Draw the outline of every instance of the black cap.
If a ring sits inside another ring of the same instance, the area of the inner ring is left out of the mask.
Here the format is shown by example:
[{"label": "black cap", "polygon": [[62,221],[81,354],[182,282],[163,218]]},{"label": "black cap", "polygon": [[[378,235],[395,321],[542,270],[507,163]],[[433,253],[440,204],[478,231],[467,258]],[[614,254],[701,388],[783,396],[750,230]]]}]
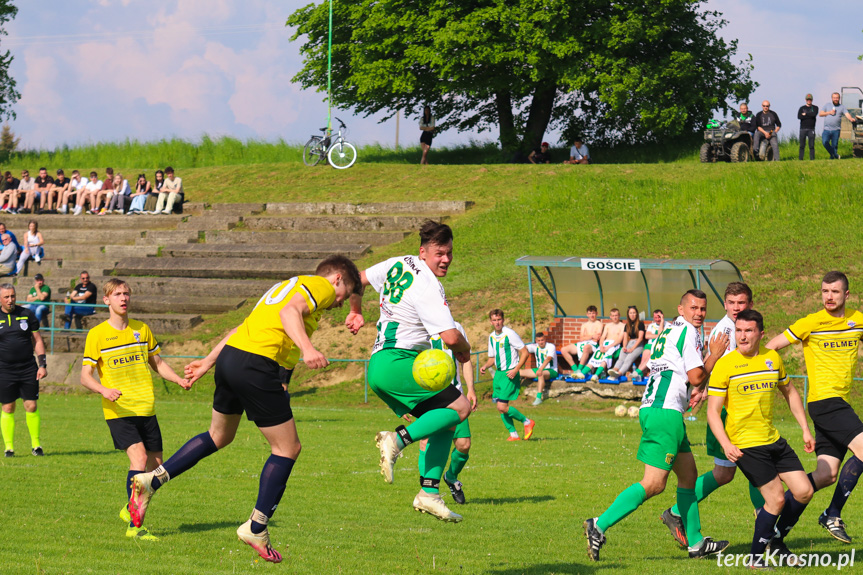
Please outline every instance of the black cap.
[{"label": "black cap", "polygon": [[34,276],[34,280],[40,280],[44,281],[44,279],[43,275],[39,273]]}]

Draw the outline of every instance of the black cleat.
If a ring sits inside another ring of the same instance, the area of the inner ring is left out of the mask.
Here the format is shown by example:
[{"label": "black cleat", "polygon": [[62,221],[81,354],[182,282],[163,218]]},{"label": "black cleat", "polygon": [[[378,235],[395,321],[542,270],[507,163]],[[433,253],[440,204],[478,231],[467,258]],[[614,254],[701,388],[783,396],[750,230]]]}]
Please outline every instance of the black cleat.
[{"label": "black cleat", "polygon": [[33,456],[44,456],[44,452],[41,446],[36,446],[38,447],[33,448],[31,452]]},{"label": "black cleat", "polygon": [[660,519],[666,526],[677,543],[684,549],[688,547],[688,542],[687,537],[683,523],[682,518],[673,514],[670,507],[661,514]]},{"label": "black cleat", "polygon": [[818,523],[824,528],[836,539],[844,543],[851,543],[851,539],[846,532],[846,527],[841,517],[835,517],[827,516],[825,511],[818,517]]},{"label": "black cleat", "polygon": [[771,557],[774,564],[781,566],[800,567],[800,560],[799,556],[790,551],[785,544],[783,539],[779,537],[773,537],[768,544],[766,548],[766,554]]},{"label": "black cleat", "polygon": [[12,450],[5,450],[5,457],[8,458],[14,457],[14,451]]},{"label": "black cleat", "polygon": [[694,559],[697,558],[702,558],[721,552],[729,545],[729,541],[725,540],[714,541],[711,537],[704,537],[697,547],[689,547],[689,557]]},{"label": "black cleat", "polygon": [[465,496],[463,490],[463,486],[461,482],[457,480],[453,482],[448,481],[444,475],[444,482],[449,486],[454,502],[455,502],[461,505],[465,504],[466,502]]},{"label": "black cleat", "polygon": [[606,537],[601,533],[596,525],[596,518],[587,519],[583,524],[584,530],[588,545],[588,552],[589,556],[592,561],[599,561],[599,552],[601,548],[606,542]]}]

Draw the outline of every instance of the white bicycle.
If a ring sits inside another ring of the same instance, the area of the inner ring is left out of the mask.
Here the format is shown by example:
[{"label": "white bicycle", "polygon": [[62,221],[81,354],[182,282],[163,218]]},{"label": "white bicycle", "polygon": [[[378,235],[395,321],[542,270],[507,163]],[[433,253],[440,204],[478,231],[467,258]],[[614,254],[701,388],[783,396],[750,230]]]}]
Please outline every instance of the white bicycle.
[{"label": "white bicycle", "polygon": [[350,167],[356,162],[357,156],[356,148],[344,139],[348,128],[339,118],[335,118],[340,124],[338,132],[334,137],[326,135],[327,128],[320,128],[325,135],[319,136],[313,135],[303,148],[303,161],[308,166],[315,166],[327,157],[329,164],[337,169],[346,169]]}]

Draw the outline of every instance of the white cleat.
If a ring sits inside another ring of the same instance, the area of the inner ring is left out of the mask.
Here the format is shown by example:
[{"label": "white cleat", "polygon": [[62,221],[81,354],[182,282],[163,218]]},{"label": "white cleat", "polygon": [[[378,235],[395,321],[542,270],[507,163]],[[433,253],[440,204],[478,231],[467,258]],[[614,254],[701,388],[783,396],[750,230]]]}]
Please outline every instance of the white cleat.
[{"label": "white cleat", "polygon": [[394,466],[397,459],[402,456],[402,450],[397,447],[397,433],[389,431],[382,431],[377,434],[375,439],[376,444],[380,451],[380,463],[381,473],[384,475],[386,482],[392,484],[394,479],[393,474]]},{"label": "white cleat", "polygon": [[462,521],[463,517],[460,515],[451,511],[445,504],[440,494],[428,493],[421,490],[414,499],[413,504],[414,509],[423,513],[428,513],[443,521],[456,523]]},{"label": "white cleat", "polygon": [[148,505],[154,491],[151,485],[153,477],[155,476],[155,472],[148,472],[135,475],[132,479],[132,492],[129,503],[129,512],[134,526],[140,528],[143,524]]}]

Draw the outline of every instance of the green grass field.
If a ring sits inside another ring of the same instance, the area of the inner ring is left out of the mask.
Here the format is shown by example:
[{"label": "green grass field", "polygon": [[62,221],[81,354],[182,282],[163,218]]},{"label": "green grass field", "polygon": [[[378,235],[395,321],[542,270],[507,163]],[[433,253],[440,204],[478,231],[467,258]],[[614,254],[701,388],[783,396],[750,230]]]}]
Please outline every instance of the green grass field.
[{"label": "green grass field", "polygon": [[[397,420],[376,398],[364,406],[360,385],[354,381],[320,395],[301,387],[294,391],[295,414],[304,449],[270,529],[275,543],[286,558],[282,565],[267,564],[235,539],[235,528],[247,518],[255,502],[260,469],[269,453],[266,443],[251,423],[244,421],[234,443],[175,480],[155,495],[145,524],[162,539],[157,542],[130,542],[117,515],[126,495],[123,487],[128,461],[124,454],[113,450],[96,395],[43,396],[42,401],[44,458],[31,458],[23,415],[19,413],[16,438],[19,457],[0,460],[0,572],[5,574],[128,573],[152,574],[281,572],[290,573],[468,573],[472,574],[713,573],[716,561],[691,561],[675,545],[657,516],[673,503],[675,484],[608,532],[609,541],[598,564],[588,562],[581,521],[604,510],[621,490],[641,478],[643,467],[634,459],[640,434],[638,421],[613,417],[613,402],[548,402],[536,409],[519,402],[524,412],[538,421],[534,440],[510,444],[495,409],[486,401],[471,418],[473,445],[470,460],[462,475],[469,504],[456,510],[466,517],[461,524],[445,524],[414,511],[410,505],[417,490],[416,447],[409,447],[397,465],[395,484],[387,485],[378,471],[374,432],[395,427]],[[739,478],[714,493],[702,507],[703,533],[731,540],[730,553],[748,552],[753,521],[745,480]],[[168,454],[208,426],[212,385],[208,377],[197,390],[187,394],[158,387],[158,413]],[[835,542],[815,521],[832,493],[832,489],[818,494],[788,541],[791,549],[836,555],[852,548]],[[713,467],[703,448],[705,425],[702,417],[688,428],[701,473]],[[859,536],[863,518],[860,499],[852,497],[844,512],[852,536]],[[796,448],[802,442],[787,409],[781,407],[779,429]],[[806,467],[811,469],[815,458],[799,451]]]}]

